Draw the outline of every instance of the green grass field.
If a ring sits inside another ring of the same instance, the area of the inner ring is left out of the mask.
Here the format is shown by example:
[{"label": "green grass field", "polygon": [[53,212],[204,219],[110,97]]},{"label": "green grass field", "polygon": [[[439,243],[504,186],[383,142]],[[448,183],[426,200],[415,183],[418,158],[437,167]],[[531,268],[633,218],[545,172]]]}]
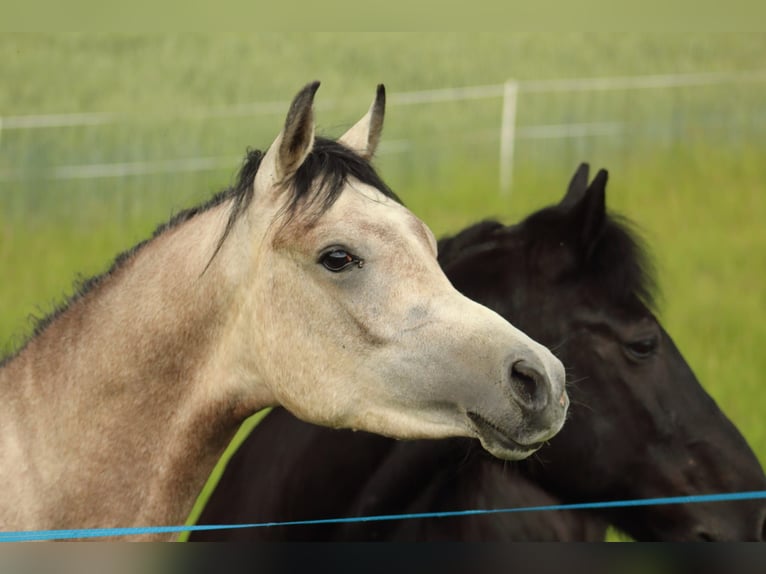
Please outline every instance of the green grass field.
[{"label": "green grass field", "polygon": [[[743,71],[762,68],[766,35],[651,36],[647,35],[351,34],[338,38],[329,34],[262,34],[251,36],[0,36],[0,194],[0,353],[12,351],[30,331],[30,315],[42,315],[71,290],[72,280],[105,270],[116,253],[145,238],[160,221],[231,183],[246,147],[267,147],[279,129],[285,110],[259,114],[231,111],[231,106],[256,102],[286,102],[307,80],[323,80],[317,97],[319,129],[327,135],[338,135],[367,109],[377,82],[386,82],[389,93],[545,79]],[[660,312],[665,325],[706,388],[742,431],[762,461],[766,463],[765,385],[766,307],[766,81],[761,80],[684,88],[520,94],[513,191],[509,198],[498,193],[498,137],[502,103],[496,98],[457,102],[389,106],[378,168],[409,206],[439,234],[456,231],[482,217],[497,216],[509,222],[559,198],[579,161],[610,169],[608,204],[638,222],[655,253],[663,295]],[[191,157],[224,157],[219,168],[202,171],[78,179],[56,179],[56,167],[167,160]],[[23,115],[114,111],[119,119],[106,125],[27,129],[8,128],[9,118]],[[543,125],[598,123],[617,127],[612,133],[580,137],[544,138],[532,128]],[[199,111],[227,107],[229,111],[213,118]]]}]

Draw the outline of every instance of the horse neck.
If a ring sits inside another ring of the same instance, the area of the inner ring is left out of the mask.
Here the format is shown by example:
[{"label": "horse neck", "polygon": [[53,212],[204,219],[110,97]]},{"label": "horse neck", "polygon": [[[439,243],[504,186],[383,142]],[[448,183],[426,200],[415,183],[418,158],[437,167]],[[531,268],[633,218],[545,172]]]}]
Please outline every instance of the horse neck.
[{"label": "horse neck", "polygon": [[4,406],[3,430],[0,434],[0,529],[98,527],[177,523],[185,519],[201,487],[240,421],[259,405],[238,404],[223,392],[233,375],[226,370],[227,326],[236,307],[237,279],[226,264],[232,253],[223,249],[203,274],[225,222],[226,203],[169,229],[135,252],[65,310],[0,371],[0,397]]}]

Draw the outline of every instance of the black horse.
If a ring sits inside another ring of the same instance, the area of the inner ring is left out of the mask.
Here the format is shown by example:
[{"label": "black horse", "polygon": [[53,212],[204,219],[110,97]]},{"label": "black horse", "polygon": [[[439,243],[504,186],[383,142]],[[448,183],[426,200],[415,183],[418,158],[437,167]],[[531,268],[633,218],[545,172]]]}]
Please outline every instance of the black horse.
[{"label": "black horse", "polygon": [[[399,442],[368,434],[314,427],[278,409],[265,418],[234,455],[200,518],[199,524],[226,524],[484,508],[503,508],[577,502],[690,495],[766,489],[766,476],[745,440],[703,389],[653,312],[654,281],[645,253],[627,221],[605,211],[606,172],[602,169],[588,186],[588,167],[584,163],[576,172],[561,203],[536,212],[514,227],[486,220],[440,242],[440,263],[455,286],[468,296],[498,312],[540,342],[552,348],[567,367],[571,400],[570,417],[563,431],[527,461],[511,463],[491,458],[469,439]],[[191,540],[603,540],[609,522],[640,540],[765,540],[766,505],[763,501],[663,505],[595,511],[561,511],[327,525],[194,532]]]}]

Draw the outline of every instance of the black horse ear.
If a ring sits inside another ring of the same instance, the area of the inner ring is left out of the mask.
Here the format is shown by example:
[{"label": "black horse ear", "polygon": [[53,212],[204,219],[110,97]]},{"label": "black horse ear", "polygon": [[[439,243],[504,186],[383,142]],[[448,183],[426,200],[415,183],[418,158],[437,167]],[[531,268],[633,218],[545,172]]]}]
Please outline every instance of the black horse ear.
[{"label": "black horse ear", "polygon": [[585,259],[589,258],[595,246],[600,238],[606,222],[606,185],[608,178],[608,171],[601,169],[586,190],[582,198],[573,210],[573,214],[576,219],[581,253]]},{"label": "black horse ear", "polygon": [[589,170],[589,163],[581,163],[575,172],[570,181],[566,194],[559,204],[560,206],[568,209],[579,203],[585,194],[588,188]]}]

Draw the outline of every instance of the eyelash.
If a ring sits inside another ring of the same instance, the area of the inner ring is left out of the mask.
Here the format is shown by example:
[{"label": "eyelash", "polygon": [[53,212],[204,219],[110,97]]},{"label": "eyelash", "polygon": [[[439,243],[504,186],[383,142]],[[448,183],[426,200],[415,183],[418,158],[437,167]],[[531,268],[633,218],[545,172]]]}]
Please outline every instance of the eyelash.
[{"label": "eyelash", "polygon": [[338,247],[330,250],[322,254],[319,259],[319,263],[323,265],[328,270],[334,273],[338,273],[344,271],[349,267],[356,264],[360,269],[364,264],[364,260],[342,248]]},{"label": "eyelash", "polygon": [[645,359],[654,354],[658,346],[658,341],[654,338],[649,338],[626,343],[625,342],[624,347],[631,356],[637,359]]}]

